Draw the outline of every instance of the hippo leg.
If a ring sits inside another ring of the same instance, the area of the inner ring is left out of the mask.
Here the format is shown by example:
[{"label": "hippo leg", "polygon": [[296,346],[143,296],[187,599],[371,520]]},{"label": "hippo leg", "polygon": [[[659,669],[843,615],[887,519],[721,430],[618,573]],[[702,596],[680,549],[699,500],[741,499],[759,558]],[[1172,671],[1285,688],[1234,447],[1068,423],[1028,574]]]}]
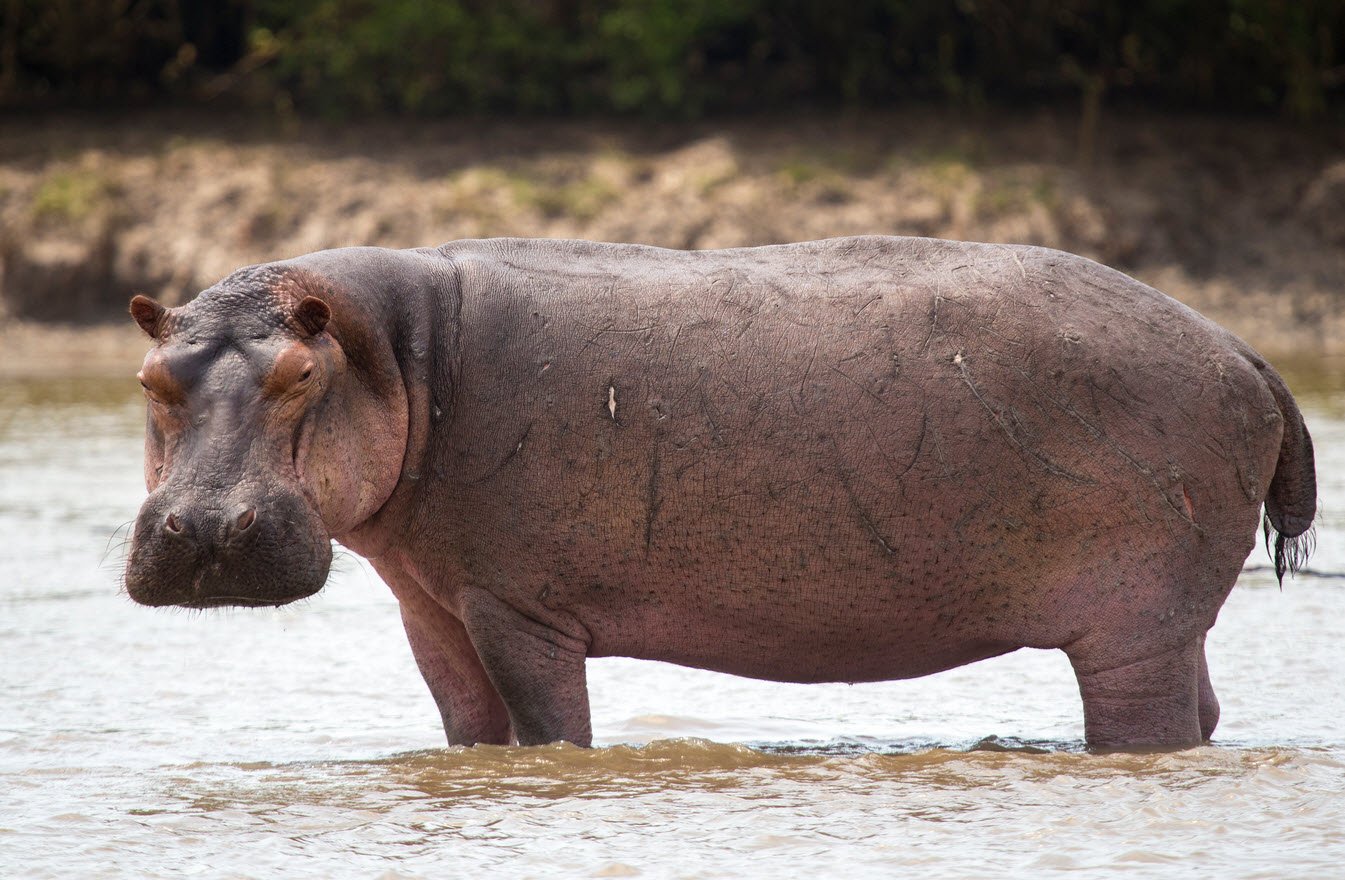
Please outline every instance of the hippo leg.
[{"label": "hippo leg", "polygon": [[583,639],[563,632],[533,616],[523,614],[492,595],[480,590],[472,599],[464,602],[464,622],[486,671],[506,704],[519,745],[533,745],[564,741],[585,747],[591,745],[591,727],[585,668],[587,644]]},{"label": "hippo leg", "polygon": [[403,622],[413,654],[439,710],[449,745],[499,744],[506,745],[513,741],[509,715],[499,694],[487,675],[462,623],[417,586],[403,584],[393,589],[399,600]]},{"label": "hippo leg", "polygon": [[1207,741],[1211,738],[1219,720],[1220,714],[1220,705],[1211,684],[1204,647],[1204,637],[1201,641],[1199,672],[1199,715],[1202,738]]},{"label": "hippo leg", "polygon": [[1200,706],[1203,635],[1185,643],[1139,659],[1100,663],[1086,651],[1067,649],[1077,677],[1084,708],[1086,740],[1090,748],[1100,750],[1146,748],[1186,748],[1203,742]]}]

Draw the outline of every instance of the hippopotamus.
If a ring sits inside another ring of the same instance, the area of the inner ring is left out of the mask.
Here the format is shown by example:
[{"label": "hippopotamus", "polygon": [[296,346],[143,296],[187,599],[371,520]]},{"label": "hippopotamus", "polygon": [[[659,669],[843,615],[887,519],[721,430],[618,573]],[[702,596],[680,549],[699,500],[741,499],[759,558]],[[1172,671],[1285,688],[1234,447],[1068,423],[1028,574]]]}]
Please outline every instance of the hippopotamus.
[{"label": "hippopotamus", "polygon": [[145,473],[149,494],[137,517],[124,582],[133,601],[153,606],[276,606],[316,594],[327,579],[334,541],[367,558],[396,597],[410,645],[452,744],[592,743],[585,660],[623,655],[785,682],[865,682],[922,676],[1027,647],[1065,651],[1078,679],[1087,745],[1093,749],[1186,748],[1209,739],[1220,716],[1203,642],[1264,525],[1279,578],[1302,563],[1316,506],[1312,443],[1297,405],[1277,371],[1237,336],[1141,282],[1079,256],[1039,247],[873,236],[702,252],[565,240],[488,239],[418,249],[342,248],[240,269],[176,309],[137,295],[129,310],[154,343],[139,374],[148,402]]}]

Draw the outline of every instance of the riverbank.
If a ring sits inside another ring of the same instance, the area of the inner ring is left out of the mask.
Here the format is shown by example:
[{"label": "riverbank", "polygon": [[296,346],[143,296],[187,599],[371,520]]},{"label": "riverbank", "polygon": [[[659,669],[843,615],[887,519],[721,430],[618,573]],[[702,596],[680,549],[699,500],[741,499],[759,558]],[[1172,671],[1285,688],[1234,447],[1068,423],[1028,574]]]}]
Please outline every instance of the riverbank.
[{"label": "riverbank", "polygon": [[268,123],[156,114],[114,119],[62,116],[6,124],[0,132],[0,373],[15,375],[44,368],[25,354],[73,349],[71,369],[120,365],[141,340],[101,325],[125,321],[125,301],[135,291],[179,303],[237,266],[340,245],[420,246],[459,238],[524,235],[637,241],[670,247],[715,248],[863,233],[902,234],[1040,244],[1081,253],[1126,271],[1210,315],[1271,355],[1345,355],[1341,282],[1345,265],[1345,132],[1297,129],[1250,120],[1111,117],[1103,123],[1091,162],[1079,163],[1073,118],[1048,113],[956,116],[913,111],[860,117],[770,118],[674,126],[608,122]]}]

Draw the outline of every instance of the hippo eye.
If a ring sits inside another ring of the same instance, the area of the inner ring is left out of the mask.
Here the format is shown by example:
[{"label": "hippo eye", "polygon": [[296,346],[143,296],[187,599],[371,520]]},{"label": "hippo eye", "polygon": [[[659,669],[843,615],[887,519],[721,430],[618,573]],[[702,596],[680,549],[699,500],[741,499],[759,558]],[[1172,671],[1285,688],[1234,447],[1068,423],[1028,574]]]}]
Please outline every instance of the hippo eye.
[{"label": "hippo eye", "polygon": [[299,378],[299,382],[307,382],[311,377],[314,369],[312,364],[308,364],[304,368]]},{"label": "hippo eye", "polygon": [[139,381],[143,391],[147,398],[151,400],[151,401],[160,402],[161,398],[155,392],[145,381],[142,377]]}]

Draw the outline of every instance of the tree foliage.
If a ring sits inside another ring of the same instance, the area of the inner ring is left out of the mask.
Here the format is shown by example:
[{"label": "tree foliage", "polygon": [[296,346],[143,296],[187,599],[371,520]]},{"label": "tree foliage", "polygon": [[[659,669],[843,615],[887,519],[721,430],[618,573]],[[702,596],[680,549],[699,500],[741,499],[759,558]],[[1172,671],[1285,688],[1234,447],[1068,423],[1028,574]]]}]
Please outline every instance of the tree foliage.
[{"label": "tree foliage", "polygon": [[1341,114],[1345,96],[1345,3],[1334,0],[856,0],[843,3],[786,0],[0,0],[0,97],[10,104],[177,99],[219,95],[348,115],[379,111],[432,115],[471,113],[613,113],[692,117],[711,112],[814,106],[876,106],[917,99],[966,105],[1082,97],[1085,103],[1117,98],[1166,107],[1281,113],[1306,120]]}]

